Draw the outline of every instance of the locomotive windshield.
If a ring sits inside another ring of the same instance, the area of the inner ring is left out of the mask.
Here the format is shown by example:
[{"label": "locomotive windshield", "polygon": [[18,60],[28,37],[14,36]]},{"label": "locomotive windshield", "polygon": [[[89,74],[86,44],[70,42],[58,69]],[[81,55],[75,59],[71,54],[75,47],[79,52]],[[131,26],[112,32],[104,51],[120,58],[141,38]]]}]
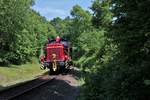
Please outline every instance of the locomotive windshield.
[{"label": "locomotive windshield", "polygon": [[[70,47],[70,43],[65,39],[61,39],[60,43],[64,45],[65,48],[69,48]],[[53,44],[57,42],[53,39],[48,41],[49,44]]]},{"label": "locomotive windshield", "polygon": [[48,42],[49,44],[56,43],[56,41],[54,40],[49,40]]}]

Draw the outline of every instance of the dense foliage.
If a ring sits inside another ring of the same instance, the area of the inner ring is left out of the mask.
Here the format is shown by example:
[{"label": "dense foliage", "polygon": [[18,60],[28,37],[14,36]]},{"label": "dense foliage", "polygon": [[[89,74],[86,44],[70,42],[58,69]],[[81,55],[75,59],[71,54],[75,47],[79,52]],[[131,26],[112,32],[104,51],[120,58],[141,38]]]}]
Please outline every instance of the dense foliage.
[{"label": "dense foliage", "polygon": [[[80,6],[77,5],[72,8],[71,13],[72,17],[64,20],[58,21],[57,26],[62,24],[63,21],[65,27],[58,27],[60,28],[55,27],[56,29],[61,30],[66,34],[62,36],[69,38],[73,44],[74,48],[74,57],[76,62],[76,66],[80,66],[80,67],[86,74],[85,79],[85,83],[83,87],[80,99],[83,100],[142,100],[149,99],[150,91],[149,93],[150,87],[149,88],[150,80],[150,73],[149,75],[150,70],[149,66],[150,52],[149,54],[150,46],[149,48],[150,43],[149,24],[150,24],[149,19],[150,19],[148,11],[150,11],[149,5],[150,3],[148,0],[143,1],[139,0],[134,1],[132,0],[94,0],[91,7],[93,14],[91,14],[87,11],[83,10]],[[52,21],[54,22],[57,20],[56,19]],[[61,22],[61,24],[58,23]]]},{"label": "dense foliage", "polygon": [[0,0],[0,64],[5,64],[12,63],[19,64],[27,61],[30,60],[31,57],[36,55],[36,53],[40,48],[46,40],[48,36],[52,36],[55,35],[55,30],[53,26],[47,22],[45,18],[42,17],[37,13],[31,9],[31,7],[34,3],[33,0]]},{"label": "dense foliage", "polygon": [[[150,64],[149,62],[150,56],[149,49],[150,51],[149,44],[150,46],[149,26],[150,22],[148,20],[150,19],[148,11],[150,11],[150,6],[149,8],[150,1],[146,0],[145,1],[137,0],[136,1],[130,0],[111,0],[113,1],[107,0],[104,1],[100,0],[96,0],[93,2],[92,9],[95,14],[92,21],[93,25],[100,29],[99,30],[100,32],[103,27],[106,32],[104,33],[105,43],[104,51],[100,52],[104,55],[97,57],[97,60],[100,59],[100,61],[96,67],[96,71],[91,72],[89,77],[86,77],[83,93],[80,98],[83,100],[137,100],[141,100],[150,99],[150,94],[149,89],[150,91],[149,83],[148,79],[150,79],[150,67],[149,69]],[[110,16],[112,16],[112,20],[112,24],[110,24]],[[100,37],[97,41],[101,41]],[[87,62],[88,66],[90,62]],[[147,82],[149,84],[144,84]],[[102,47],[99,45],[96,46]],[[96,64],[96,60],[95,61]]]}]

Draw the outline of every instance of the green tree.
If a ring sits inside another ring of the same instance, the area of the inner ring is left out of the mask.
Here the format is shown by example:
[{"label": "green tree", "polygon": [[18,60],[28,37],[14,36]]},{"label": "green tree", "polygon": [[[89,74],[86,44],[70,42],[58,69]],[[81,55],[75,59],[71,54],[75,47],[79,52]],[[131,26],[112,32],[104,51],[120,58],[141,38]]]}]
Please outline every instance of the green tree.
[{"label": "green tree", "polygon": [[37,52],[47,40],[47,38],[52,36],[56,36],[55,28],[43,17],[41,17],[39,13],[37,13],[31,9],[31,7],[34,3],[34,1],[32,0],[24,0],[20,1],[12,0],[0,0],[0,64],[12,63],[19,64],[24,63],[34,56],[35,56]]},{"label": "green tree", "polygon": [[[29,7],[32,5],[33,1],[31,0],[24,0],[20,1],[12,0],[0,0],[0,31],[1,35],[0,40],[0,62],[14,62],[14,63],[19,60],[25,60],[21,58],[25,55],[20,53],[22,52],[27,53],[29,51],[23,51],[19,50],[22,46],[23,48],[23,44],[21,44],[22,36],[25,35],[24,32],[25,21],[27,14],[25,14],[29,11]],[[22,51],[20,52],[18,51]]]},{"label": "green tree", "polygon": [[56,31],[57,35],[63,35],[63,34],[65,31],[66,23],[65,25],[64,20],[60,19],[62,18],[57,17],[53,19],[53,21],[52,19],[50,23],[52,24]]},{"label": "green tree", "polygon": [[69,36],[70,34],[71,40],[73,43],[77,43],[78,40],[76,40],[78,36],[79,37],[81,33],[86,32],[90,30],[91,30],[91,14],[87,11],[83,10],[79,5],[76,5],[72,8],[71,13],[71,14],[73,18],[71,25],[73,27],[69,30],[71,30]]},{"label": "green tree", "polygon": [[[110,51],[109,61],[108,59],[107,62],[98,64],[102,67],[100,67],[89,77],[86,78],[84,88],[83,100],[100,100],[98,99],[107,100],[142,100],[149,99],[149,83],[148,79],[150,79],[150,77],[149,70],[150,72],[149,63],[150,65],[149,60],[150,56],[149,51],[149,20],[149,15],[148,11],[150,10],[150,7],[148,6],[150,3],[148,0],[143,1],[139,0],[134,1],[132,0],[112,0],[112,2],[99,0],[100,1],[96,0],[95,3],[95,11],[97,11],[95,16],[93,18],[93,22],[96,23],[96,27],[101,28],[102,26],[106,29],[109,31],[105,33],[106,43],[107,43],[105,47],[105,55],[103,55],[103,60],[105,61]],[[107,21],[104,20],[110,17],[104,18],[105,19],[99,17],[102,15],[106,15],[110,13],[111,10],[113,13],[113,17],[117,20],[115,20],[111,23],[111,27],[104,27],[105,25],[109,25]],[[106,7],[103,7],[103,3],[107,5],[109,5],[106,10],[102,9]],[[102,14],[102,11],[110,11],[106,14],[106,13]],[[106,24],[102,24],[103,22],[107,22]],[[99,15],[96,14],[100,13]],[[111,51],[109,50],[112,49]]]}]

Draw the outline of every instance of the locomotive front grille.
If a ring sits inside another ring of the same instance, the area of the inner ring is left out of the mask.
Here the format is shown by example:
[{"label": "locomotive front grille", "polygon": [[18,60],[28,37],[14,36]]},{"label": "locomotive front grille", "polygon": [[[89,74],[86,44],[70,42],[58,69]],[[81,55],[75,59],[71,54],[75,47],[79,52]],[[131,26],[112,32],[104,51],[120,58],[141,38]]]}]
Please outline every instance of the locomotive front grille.
[{"label": "locomotive front grille", "polygon": [[54,56],[56,61],[60,61],[64,60],[64,57],[61,55],[63,51],[63,48],[57,47],[58,48],[51,47],[47,48],[47,60],[52,61],[53,61],[54,58]]},{"label": "locomotive front grille", "polygon": [[50,54],[50,60],[52,61],[54,59],[59,60],[61,58],[60,53],[60,49],[58,48],[54,48],[50,49],[51,54],[50,52],[51,56]]}]

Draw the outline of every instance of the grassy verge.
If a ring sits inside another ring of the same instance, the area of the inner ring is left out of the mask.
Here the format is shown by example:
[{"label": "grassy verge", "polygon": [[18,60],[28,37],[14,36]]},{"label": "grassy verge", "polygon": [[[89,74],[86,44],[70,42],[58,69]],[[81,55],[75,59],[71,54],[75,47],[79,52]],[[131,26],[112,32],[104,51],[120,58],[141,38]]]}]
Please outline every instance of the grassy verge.
[{"label": "grassy verge", "polygon": [[0,66],[0,90],[2,90],[12,85],[23,82],[34,79],[36,76],[40,75],[45,72],[46,72],[44,69],[44,71],[40,69],[40,65],[37,60],[38,59],[35,59],[31,62],[33,63],[29,63],[21,65],[11,65],[8,67],[4,67]]}]

